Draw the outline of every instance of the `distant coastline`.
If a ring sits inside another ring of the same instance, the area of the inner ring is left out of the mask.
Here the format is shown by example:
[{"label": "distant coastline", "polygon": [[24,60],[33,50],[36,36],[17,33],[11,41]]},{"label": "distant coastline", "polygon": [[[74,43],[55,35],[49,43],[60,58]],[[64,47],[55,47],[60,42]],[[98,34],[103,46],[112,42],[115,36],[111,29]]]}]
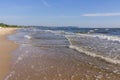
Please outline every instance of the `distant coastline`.
[{"label": "distant coastline", "polygon": [[0,23],[0,28],[21,28],[23,26],[15,25],[9,25],[4,23]]}]

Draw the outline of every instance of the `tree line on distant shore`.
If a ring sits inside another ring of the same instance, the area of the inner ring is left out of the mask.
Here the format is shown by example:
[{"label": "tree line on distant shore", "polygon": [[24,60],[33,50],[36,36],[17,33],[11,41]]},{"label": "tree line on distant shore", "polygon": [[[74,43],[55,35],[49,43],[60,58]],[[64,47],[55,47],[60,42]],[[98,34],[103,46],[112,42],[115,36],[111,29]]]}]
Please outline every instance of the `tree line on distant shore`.
[{"label": "tree line on distant shore", "polygon": [[0,27],[6,28],[9,27],[7,28],[11,27],[14,28],[18,28],[22,26],[14,25],[10,25],[2,23],[0,23]]}]

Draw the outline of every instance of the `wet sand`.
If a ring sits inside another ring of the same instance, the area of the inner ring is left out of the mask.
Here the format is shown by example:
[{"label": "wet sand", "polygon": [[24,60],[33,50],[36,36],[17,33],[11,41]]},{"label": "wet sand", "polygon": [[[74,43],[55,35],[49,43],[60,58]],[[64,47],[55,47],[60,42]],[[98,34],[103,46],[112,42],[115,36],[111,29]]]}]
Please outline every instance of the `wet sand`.
[{"label": "wet sand", "polygon": [[[5,80],[118,80],[120,79],[120,75],[109,70],[116,67],[112,66],[114,64],[110,64],[102,61],[103,60],[98,60],[91,57],[87,56],[86,55],[82,53],[78,53],[77,51],[69,49],[70,48],[64,49],[66,48],[56,48],[56,49],[44,47],[38,48],[40,47],[34,47],[36,48],[30,47],[24,47],[24,49],[16,51],[18,52],[17,56],[15,52],[14,57],[18,56],[17,61],[15,58],[14,62],[15,61],[12,69],[9,75],[7,76]],[[100,65],[101,63],[101,67]],[[28,50],[30,51],[27,51]],[[119,69],[119,66],[118,67]]]},{"label": "wet sand", "polygon": [[0,28],[0,80],[4,80],[3,79],[9,71],[10,67],[11,56],[11,52],[16,49],[18,45],[16,44],[12,41],[8,40],[7,36],[9,36],[9,35],[14,33],[16,29],[14,28]]}]

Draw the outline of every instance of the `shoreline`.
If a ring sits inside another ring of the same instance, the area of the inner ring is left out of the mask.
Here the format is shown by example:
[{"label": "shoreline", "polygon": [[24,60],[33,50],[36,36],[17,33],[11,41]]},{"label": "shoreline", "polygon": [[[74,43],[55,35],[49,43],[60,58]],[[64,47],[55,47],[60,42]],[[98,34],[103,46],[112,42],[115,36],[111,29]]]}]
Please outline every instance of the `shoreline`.
[{"label": "shoreline", "polygon": [[9,35],[14,34],[17,29],[18,28],[0,28],[0,60],[1,58],[0,63],[0,80],[3,80],[6,75],[9,71],[11,63],[11,59],[12,55],[11,53],[19,46],[17,44],[10,40],[8,38]]},{"label": "shoreline", "polygon": [[[33,39],[28,39],[24,36],[28,35],[28,37],[32,31],[30,32],[29,33],[29,29],[24,30],[21,30],[12,38],[20,44],[20,46],[12,55],[12,63],[14,63],[10,65],[10,70],[8,74],[6,75],[4,80],[81,80],[79,79],[88,80],[116,80],[120,79],[120,66],[115,64],[112,64],[102,60],[103,59],[92,57],[90,56],[85,54],[84,52],[78,51],[69,47],[63,47],[57,45],[66,45],[64,42],[65,39],[64,36],[58,35],[56,36],[55,34],[47,32],[38,32],[38,36],[36,41],[33,34],[31,37],[33,36]],[[63,44],[61,41],[58,40],[63,40]],[[27,46],[26,44],[27,42]]]}]

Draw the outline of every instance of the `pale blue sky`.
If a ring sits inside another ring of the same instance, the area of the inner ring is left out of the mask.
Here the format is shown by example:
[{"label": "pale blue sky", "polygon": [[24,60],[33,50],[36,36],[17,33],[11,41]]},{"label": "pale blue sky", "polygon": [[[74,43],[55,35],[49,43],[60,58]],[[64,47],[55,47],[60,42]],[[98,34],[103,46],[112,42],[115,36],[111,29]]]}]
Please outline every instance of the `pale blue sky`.
[{"label": "pale blue sky", "polygon": [[90,27],[120,27],[120,0],[0,0],[0,22],[8,23],[9,24],[28,25],[39,25],[56,26],[71,26]]}]

